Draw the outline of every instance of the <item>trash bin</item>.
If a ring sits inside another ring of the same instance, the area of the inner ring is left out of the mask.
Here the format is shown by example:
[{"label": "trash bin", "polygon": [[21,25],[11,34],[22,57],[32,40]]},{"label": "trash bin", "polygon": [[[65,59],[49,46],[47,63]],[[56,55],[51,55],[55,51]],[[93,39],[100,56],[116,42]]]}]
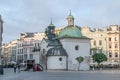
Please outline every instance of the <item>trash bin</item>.
[{"label": "trash bin", "polygon": [[0,75],[3,75],[3,66],[0,65]]}]

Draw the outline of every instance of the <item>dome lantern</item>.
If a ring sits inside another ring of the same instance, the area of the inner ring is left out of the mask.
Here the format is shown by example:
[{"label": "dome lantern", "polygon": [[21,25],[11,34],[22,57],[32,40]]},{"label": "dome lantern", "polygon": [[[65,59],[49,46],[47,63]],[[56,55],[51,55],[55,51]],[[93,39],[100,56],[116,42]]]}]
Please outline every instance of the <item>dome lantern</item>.
[{"label": "dome lantern", "polygon": [[74,18],[71,14],[71,9],[70,12],[67,18],[66,18],[68,22],[68,25],[69,27],[74,26]]}]

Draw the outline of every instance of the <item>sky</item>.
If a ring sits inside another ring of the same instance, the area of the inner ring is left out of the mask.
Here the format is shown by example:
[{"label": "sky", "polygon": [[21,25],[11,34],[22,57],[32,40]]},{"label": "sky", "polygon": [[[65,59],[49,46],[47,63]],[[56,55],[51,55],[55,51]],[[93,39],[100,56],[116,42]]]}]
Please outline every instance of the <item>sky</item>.
[{"label": "sky", "polygon": [[71,10],[71,14],[74,16],[75,20],[75,25],[82,26],[80,27],[87,26],[93,28],[99,27],[100,28],[105,27],[111,25],[120,25],[120,0],[0,0],[0,13],[4,22],[3,27],[3,43],[6,43],[19,38],[20,33],[31,32],[44,32],[45,28],[49,25],[51,18],[53,23],[56,27],[66,26],[67,24],[66,18]]}]

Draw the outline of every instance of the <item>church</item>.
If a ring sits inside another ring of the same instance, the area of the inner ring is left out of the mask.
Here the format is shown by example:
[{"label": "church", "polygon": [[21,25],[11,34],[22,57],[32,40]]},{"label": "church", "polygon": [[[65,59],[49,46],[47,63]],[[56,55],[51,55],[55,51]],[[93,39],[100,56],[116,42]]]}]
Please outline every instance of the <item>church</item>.
[{"label": "church", "polygon": [[90,68],[89,64],[90,48],[90,39],[84,36],[83,37],[79,27],[75,26],[74,23],[74,18],[71,14],[71,12],[70,12],[66,19],[67,19],[67,25],[64,29],[63,28],[57,36],[55,34],[55,27],[52,22],[51,20],[51,22],[47,28],[46,27],[45,33],[47,38],[44,38],[41,42],[40,60],[40,64],[43,65],[44,69],[51,70],[78,70],[79,63],[77,62],[76,58],[80,56],[82,56],[84,59],[82,63],[80,65],[79,69],[82,70],[89,70]]}]

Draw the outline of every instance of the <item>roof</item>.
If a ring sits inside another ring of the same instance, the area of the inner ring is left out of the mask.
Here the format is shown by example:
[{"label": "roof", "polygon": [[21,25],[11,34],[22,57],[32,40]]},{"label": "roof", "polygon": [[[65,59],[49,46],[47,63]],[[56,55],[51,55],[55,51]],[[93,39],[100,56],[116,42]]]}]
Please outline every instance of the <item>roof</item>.
[{"label": "roof", "polygon": [[62,30],[61,31],[58,36],[59,37],[65,37],[65,36],[69,37],[73,37],[78,38],[82,37],[82,34],[79,28],[75,26],[76,27],[73,26],[71,27],[66,27]]},{"label": "roof", "polygon": [[[34,33],[25,33],[25,38],[34,37]],[[22,35],[23,35],[23,34],[22,33]]]},{"label": "roof", "polygon": [[49,49],[47,52],[46,56],[68,56],[66,51],[65,50],[62,46],[56,46],[54,47]]},{"label": "roof", "polygon": [[55,40],[49,40],[48,46],[61,46],[62,45],[58,39],[53,39]]},{"label": "roof", "polygon": [[61,42],[57,39],[50,40],[48,39],[43,38],[43,39],[41,42],[42,44],[43,40],[48,44],[46,45],[48,46],[62,46]]},{"label": "roof", "polygon": [[65,36],[55,38],[57,39],[68,38],[73,39],[71,38],[76,39],[91,39],[85,36],[79,37],[73,37],[65,35]]}]

